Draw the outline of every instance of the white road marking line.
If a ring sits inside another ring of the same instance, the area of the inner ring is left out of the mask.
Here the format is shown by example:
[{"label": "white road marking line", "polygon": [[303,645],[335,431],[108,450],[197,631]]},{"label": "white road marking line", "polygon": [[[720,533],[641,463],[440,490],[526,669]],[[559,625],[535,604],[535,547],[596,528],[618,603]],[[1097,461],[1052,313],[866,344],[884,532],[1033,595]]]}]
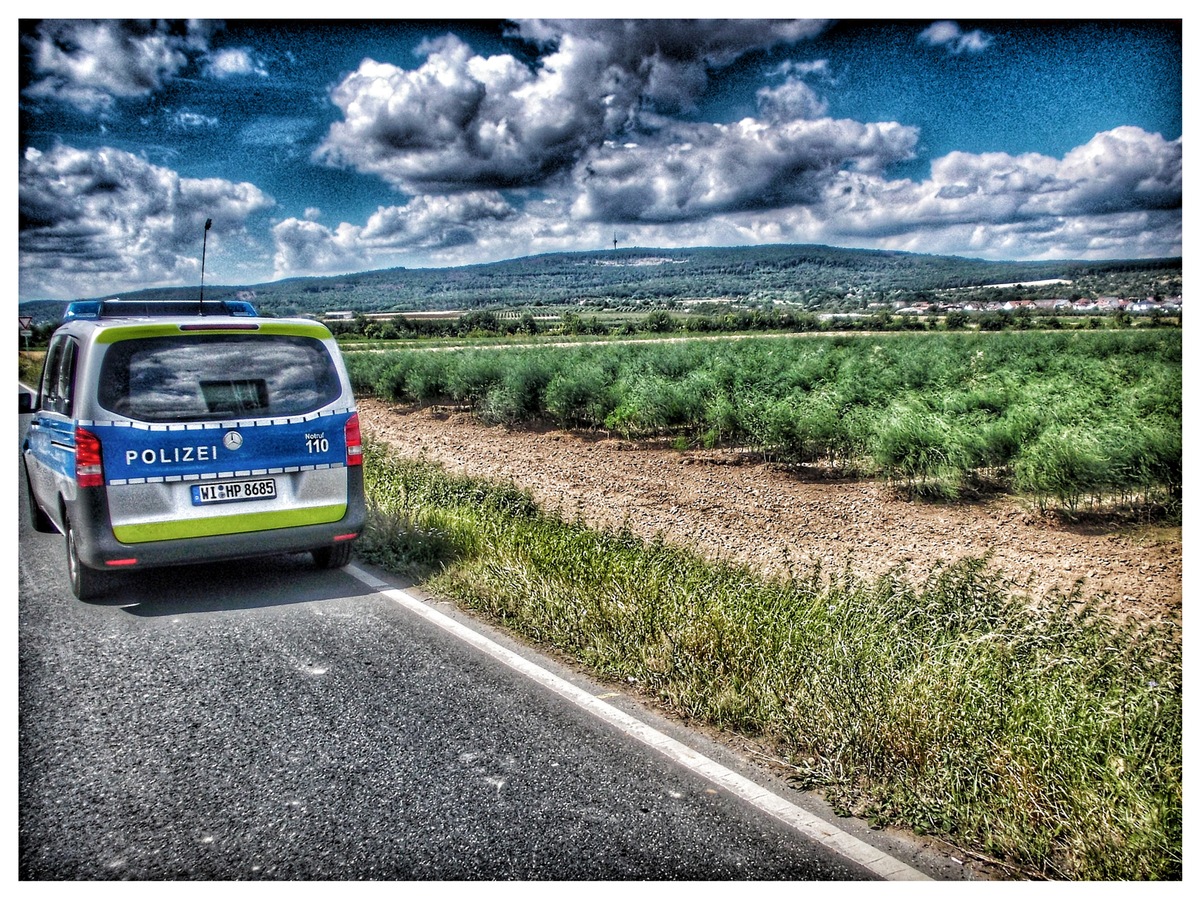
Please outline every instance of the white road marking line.
[{"label": "white road marking line", "polygon": [[750,780],[679,742],[438,611],[420,600],[353,565],[342,569],[364,584],[444,630],[556,693],[588,712],[746,801],[809,838],[829,848],[886,880],[932,880],[928,876],[820,818],[800,808]]}]

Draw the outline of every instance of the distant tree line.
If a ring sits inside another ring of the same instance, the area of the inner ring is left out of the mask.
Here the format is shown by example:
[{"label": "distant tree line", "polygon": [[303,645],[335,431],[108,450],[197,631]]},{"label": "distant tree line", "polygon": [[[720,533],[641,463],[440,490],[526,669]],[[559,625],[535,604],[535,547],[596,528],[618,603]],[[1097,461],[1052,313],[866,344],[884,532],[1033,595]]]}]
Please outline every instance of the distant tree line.
[{"label": "distant tree line", "polygon": [[[673,314],[663,309],[615,320],[569,311],[556,315],[539,317],[528,311],[514,318],[485,310],[468,312],[454,318],[401,317],[371,320],[361,313],[348,320],[328,321],[331,332],[340,339],[395,340],[549,335],[611,337],[647,335],[683,335],[756,332],[854,332],[1056,330],[1079,328],[1125,328],[1134,326],[1134,317],[1124,310],[1083,315],[1075,313],[1042,314],[1024,307],[1011,311],[969,312],[954,310],[928,315],[877,310],[869,314],[824,316],[809,312],[767,307],[750,309],[732,309],[723,313],[693,313]],[[1145,326],[1163,326],[1172,321],[1158,314],[1145,317]]]}]

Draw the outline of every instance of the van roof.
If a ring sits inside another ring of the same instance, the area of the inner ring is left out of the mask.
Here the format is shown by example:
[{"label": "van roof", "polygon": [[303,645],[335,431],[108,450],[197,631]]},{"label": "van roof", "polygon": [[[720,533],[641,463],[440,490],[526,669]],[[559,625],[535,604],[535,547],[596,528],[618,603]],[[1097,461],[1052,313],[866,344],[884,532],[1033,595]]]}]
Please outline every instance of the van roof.
[{"label": "van roof", "polygon": [[125,300],[116,298],[108,300],[75,301],[68,305],[63,318],[64,322],[80,320],[97,320],[110,318],[225,315],[241,317],[257,317],[257,311],[251,303],[239,300],[202,301],[198,300]]}]

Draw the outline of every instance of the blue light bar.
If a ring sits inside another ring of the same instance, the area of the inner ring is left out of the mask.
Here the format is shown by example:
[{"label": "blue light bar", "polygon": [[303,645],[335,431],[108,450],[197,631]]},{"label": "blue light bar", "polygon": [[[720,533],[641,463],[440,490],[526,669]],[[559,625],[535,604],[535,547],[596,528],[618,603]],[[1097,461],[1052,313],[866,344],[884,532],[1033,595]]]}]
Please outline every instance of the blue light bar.
[{"label": "blue light bar", "polygon": [[251,303],[240,300],[207,301],[203,305],[197,300],[131,300],[113,299],[109,300],[74,301],[69,304],[64,314],[63,321],[82,320],[94,320],[104,318],[174,316],[222,315],[257,317],[257,311]]}]

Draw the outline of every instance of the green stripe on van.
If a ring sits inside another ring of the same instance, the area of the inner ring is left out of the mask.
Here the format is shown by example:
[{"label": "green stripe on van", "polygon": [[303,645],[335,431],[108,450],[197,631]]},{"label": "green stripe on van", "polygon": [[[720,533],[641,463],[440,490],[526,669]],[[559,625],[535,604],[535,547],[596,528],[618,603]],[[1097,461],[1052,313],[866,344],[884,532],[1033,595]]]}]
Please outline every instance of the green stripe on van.
[{"label": "green stripe on van", "polygon": [[337,522],[345,516],[347,506],[343,504],[292,510],[197,518],[175,521],[114,526],[113,533],[117,540],[125,544],[226,535]]},{"label": "green stripe on van", "polygon": [[183,334],[245,334],[249,333],[306,337],[322,340],[330,337],[329,330],[322,325],[288,322],[277,322],[246,317],[244,321],[258,326],[252,331],[233,328],[225,329],[216,327],[211,330],[183,332],[178,322],[167,324],[161,323],[118,325],[108,326],[98,330],[96,343],[107,344],[129,339],[141,339],[151,337],[176,336]]}]

